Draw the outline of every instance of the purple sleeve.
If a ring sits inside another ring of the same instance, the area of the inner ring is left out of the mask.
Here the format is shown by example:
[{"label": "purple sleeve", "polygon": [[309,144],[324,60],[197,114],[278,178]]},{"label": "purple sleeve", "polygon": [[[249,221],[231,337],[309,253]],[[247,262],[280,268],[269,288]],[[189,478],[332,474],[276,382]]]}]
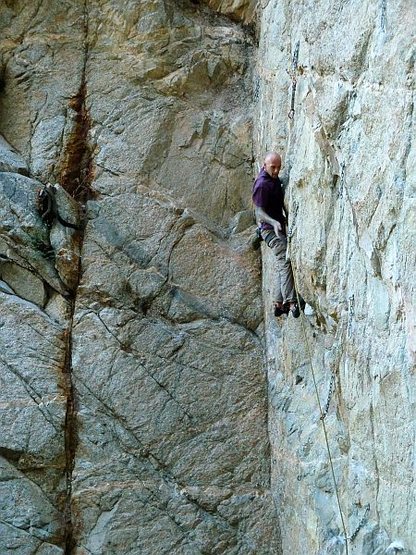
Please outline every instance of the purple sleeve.
[{"label": "purple sleeve", "polygon": [[265,209],[268,205],[268,198],[267,189],[266,191],[264,187],[259,186],[255,186],[253,192],[252,199],[254,204],[259,207]]}]

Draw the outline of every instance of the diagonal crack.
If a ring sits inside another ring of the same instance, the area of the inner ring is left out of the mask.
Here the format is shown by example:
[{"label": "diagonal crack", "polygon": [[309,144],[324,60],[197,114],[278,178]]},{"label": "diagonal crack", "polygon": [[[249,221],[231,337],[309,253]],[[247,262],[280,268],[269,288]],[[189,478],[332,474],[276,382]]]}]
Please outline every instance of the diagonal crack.
[{"label": "diagonal crack", "polygon": [[54,428],[56,432],[61,433],[61,430],[59,424],[55,423],[52,414],[48,410],[44,409],[44,405],[42,401],[42,396],[35,390],[18,370],[14,368],[9,364],[0,356],[0,361],[9,372],[19,379],[23,385],[26,391],[37,406],[47,422]]},{"label": "diagonal crack", "polygon": [[[176,477],[169,471],[163,461],[149,449],[137,435],[127,424],[124,417],[120,415],[94,392],[91,389],[86,383],[78,379],[79,384],[99,403],[102,408],[104,413],[112,422],[116,421],[121,427],[137,444],[140,450],[140,454],[138,454],[129,446],[125,443],[116,430],[114,430],[124,450],[141,463],[146,461],[152,471],[156,472],[157,476],[169,489],[174,491],[189,502],[194,508],[210,518],[214,518],[219,520],[219,524],[225,529],[233,530],[233,526],[222,516],[215,510],[209,510],[205,507],[193,496],[188,493],[184,484],[180,483]],[[138,475],[138,478],[145,489],[150,492],[152,498],[158,500],[157,492],[148,487]],[[186,531],[180,523],[176,522],[174,518],[168,511],[164,510],[166,514],[185,535]],[[160,510],[160,502],[158,507]]]},{"label": "diagonal crack", "polygon": [[124,352],[131,353],[139,360],[141,365],[147,376],[151,378],[167,395],[182,411],[192,422],[193,417],[187,410],[174,396],[168,389],[165,385],[160,382],[146,367],[146,358],[144,357],[138,352],[133,348],[123,343],[108,327],[97,312],[95,314],[109,334],[116,340],[120,347]]}]

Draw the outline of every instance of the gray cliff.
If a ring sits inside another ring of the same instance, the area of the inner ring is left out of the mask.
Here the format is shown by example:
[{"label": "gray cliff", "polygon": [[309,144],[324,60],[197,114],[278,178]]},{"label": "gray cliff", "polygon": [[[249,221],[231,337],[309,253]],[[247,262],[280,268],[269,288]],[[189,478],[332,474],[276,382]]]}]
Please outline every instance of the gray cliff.
[{"label": "gray cliff", "polygon": [[[416,315],[415,118],[416,6],[413,0],[290,2],[286,0],[38,0],[5,0],[0,6],[0,555],[157,555],[162,554],[387,555],[416,553],[415,410]],[[274,259],[265,246],[252,250],[251,186],[265,151],[281,151],[287,180],[291,257],[299,293],[307,303],[302,318],[273,318]],[[39,191],[54,184],[52,218],[46,222],[39,214]]]}]

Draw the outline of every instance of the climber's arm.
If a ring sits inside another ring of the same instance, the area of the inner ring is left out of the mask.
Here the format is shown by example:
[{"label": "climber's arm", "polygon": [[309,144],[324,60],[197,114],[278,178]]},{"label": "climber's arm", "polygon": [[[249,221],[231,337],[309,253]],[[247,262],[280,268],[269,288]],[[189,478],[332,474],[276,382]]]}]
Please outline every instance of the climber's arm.
[{"label": "climber's arm", "polygon": [[259,206],[255,206],[255,213],[256,221],[258,224],[262,222],[265,223],[272,225],[277,236],[279,232],[282,232],[282,227],[280,223],[276,220],[272,218]]}]

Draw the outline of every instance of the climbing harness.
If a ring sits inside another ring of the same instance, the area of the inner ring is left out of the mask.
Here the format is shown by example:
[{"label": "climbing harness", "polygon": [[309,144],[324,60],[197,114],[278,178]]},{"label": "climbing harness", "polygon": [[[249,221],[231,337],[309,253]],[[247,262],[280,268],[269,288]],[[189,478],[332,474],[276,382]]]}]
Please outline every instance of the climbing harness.
[{"label": "climbing harness", "polygon": [[295,99],[297,84],[296,74],[298,66],[298,60],[299,54],[300,42],[299,40],[296,44],[293,54],[292,59],[291,73],[289,72],[292,82],[291,100],[290,109],[288,116],[289,119],[293,119],[295,111],[294,107],[295,105]]}]

